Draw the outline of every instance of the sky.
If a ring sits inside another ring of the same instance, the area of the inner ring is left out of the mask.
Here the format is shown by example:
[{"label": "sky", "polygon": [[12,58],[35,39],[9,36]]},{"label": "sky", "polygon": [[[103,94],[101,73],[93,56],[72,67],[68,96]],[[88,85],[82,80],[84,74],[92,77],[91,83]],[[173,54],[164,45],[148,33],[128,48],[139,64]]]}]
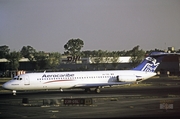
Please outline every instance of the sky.
[{"label": "sky", "polygon": [[71,39],[76,39],[78,38],[84,41],[83,51],[88,50],[100,50],[115,51],[130,50],[138,44],[142,50],[167,49],[167,47],[175,47],[175,49],[180,49],[180,0],[0,0],[0,46],[5,45],[9,46],[10,49],[18,51],[22,49],[23,46],[31,46],[38,51],[55,52],[64,53],[64,45]]}]

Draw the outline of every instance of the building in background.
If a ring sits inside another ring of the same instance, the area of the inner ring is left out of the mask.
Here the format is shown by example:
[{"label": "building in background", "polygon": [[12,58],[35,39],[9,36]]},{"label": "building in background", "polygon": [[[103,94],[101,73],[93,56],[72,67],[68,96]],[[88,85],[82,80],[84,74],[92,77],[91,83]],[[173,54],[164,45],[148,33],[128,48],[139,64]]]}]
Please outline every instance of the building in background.
[{"label": "building in background", "polygon": [[[100,59],[97,57],[90,57],[84,58],[76,57],[77,59],[74,58],[70,56],[62,56],[61,58],[61,62],[59,66],[57,66],[57,70],[55,71],[74,71],[93,70],[115,70],[119,69],[122,70],[129,69],[133,68],[133,66],[130,59],[132,58],[129,56],[122,56],[114,58],[115,57],[104,57],[100,58],[101,61],[96,62],[96,60]],[[172,56],[167,56],[163,59],[161,64],[160,65],[157,69],[157,73],[158,71],[160,74],[165,76],[170,75],[176,75],[180,76],[180,55],[170,55]],[[33,63],[28,60],[28,58],[23,58],[19,60],[20,67],[19,65],[19,70],[23,71],[32,72],[36,71],[35,68],[36,70],[35,60]],[[0,76],[4,76],[4,72],[13,72],[13,71],[9,71],[8,67],[7,68],[8,60],[3,58],[4,59],[0,59]],[[175,52],[175,48],[173,47],[168,47],[168,51],[166,52],[173,53]],[[51,71],[51,69],[46,69],[49,71]],[[77,62],[72,62],[75,61]]]}]

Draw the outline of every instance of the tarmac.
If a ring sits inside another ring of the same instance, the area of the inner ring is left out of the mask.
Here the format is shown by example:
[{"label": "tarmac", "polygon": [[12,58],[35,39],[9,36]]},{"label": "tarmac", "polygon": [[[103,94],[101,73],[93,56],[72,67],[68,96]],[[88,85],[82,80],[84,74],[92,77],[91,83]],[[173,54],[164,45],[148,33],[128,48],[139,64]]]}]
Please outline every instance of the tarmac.
[{"label": "tarmac", "polygon": [[[43,118],[47,119],[52,118],[110,118],[153,118],[157,117],[164,118],[180,118],[180,77],[171,77],[169,78],[165,77],[161,78],[155,77],[139,83],[128,86],[121,86],[108,88],[108,87],[101,89],[101,93],[97,94],[93,92],[89,93],[86,93],[82,90],[64,90],[64,92],[60,92],[59,90],[39,91],[24,91],[18,92],[15,96],[9,91],[0,90],[0,119],[23,118],[37,118],[35,119]],[[64,103],[68,100],[75,101],[68,103]],[[77,99],[84,103],[75,102]],[[81,100],[85,100],[84,102]]]}]

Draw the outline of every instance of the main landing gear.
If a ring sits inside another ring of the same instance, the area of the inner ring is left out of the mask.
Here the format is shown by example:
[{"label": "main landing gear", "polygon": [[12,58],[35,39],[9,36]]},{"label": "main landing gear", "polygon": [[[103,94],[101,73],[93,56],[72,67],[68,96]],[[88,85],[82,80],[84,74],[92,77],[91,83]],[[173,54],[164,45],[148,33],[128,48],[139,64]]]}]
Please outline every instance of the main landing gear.
[{"label": "main landing gear", "polygon": [[96,93],[100,93],[100,88],[96,88],[95,91]]},{"label": "main landing gear", "polygon": [[[94,89],[95,93],[100,93],[101,92],[99,87],[98,86],[95,90]],[[91,89],[90,88],[86,88],[85,91],[86,93],[90,93],[91,91]]]}]

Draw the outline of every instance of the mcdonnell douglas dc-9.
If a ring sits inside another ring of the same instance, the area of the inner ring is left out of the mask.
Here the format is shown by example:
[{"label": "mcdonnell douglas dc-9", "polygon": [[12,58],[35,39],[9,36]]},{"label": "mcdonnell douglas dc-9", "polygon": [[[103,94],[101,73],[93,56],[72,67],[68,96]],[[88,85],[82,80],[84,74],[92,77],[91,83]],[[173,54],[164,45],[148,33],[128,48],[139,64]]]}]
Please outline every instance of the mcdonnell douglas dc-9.
[{"label": "mcdonnell douglas dc-9", "polygon": [[83,89],[87,92],[91,91],[92,87],[94,89],[96,93],[100,93],[100,88],[104,87],[105,86],[109,86],[118,85],[129,84],[145,80],[156,75],[155,71],[156,69],[159,65],[162,60],[163,57],[169,54],[170,53],[157,52],[153,52],[148,56],[136,67],[130,70],[119,70],[99,71],[85,71],[65,72],[53,72],[33,73],[28,73],[16,76],[11,80],[5,83],[4,83],[2,87],[9,90],[12,90],[13,94],[16,95],[16,91],[23,90],[59,90],[63,91],[63,89],[70,89],[79,88]]}]

